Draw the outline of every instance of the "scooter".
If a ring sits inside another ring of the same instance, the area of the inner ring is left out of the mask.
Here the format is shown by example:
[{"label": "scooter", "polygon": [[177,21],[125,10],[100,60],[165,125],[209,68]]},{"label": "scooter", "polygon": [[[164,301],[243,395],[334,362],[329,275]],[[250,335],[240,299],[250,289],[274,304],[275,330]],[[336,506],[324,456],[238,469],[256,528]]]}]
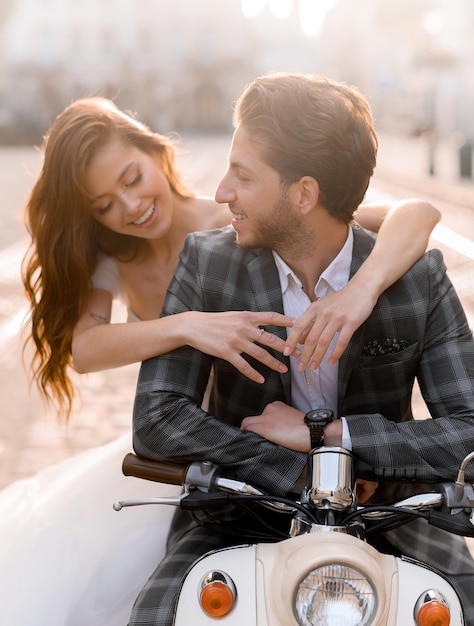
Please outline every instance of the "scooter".
[{"label": "scooter", "polygon": [[474,458],[474,451],[464,459],[455,482],[433,485],[433,492],[412,496],[391,506],[361,506],[357,503],[352,454],[341,447],[320,447],[308,455],[307,482],[298,501],[263,494],[250,485],[222,477],[217,466],[205,461],[182,466],[143,459],[131,453],[123,458],[124,475],[183,486],[183,492],[175,497],[137,499],[116,502],[113,509],[148,504],[163,504],[177,506],[190,511],[208,510],[224,504],[257,502],[292,517],[288,538],[235,546],[210,553],[197,561],[189,570],[182,586],[174,625],[218,626],[410,626],[462,626],[464,622],[461,604],[454,588],[443,576],[427,565],[408,558],[382,553],[366,542],[368,535],[409,521],[418,515],[437,527],[464,536],[474,537],[474,485],[465,482],[466,465]]}]

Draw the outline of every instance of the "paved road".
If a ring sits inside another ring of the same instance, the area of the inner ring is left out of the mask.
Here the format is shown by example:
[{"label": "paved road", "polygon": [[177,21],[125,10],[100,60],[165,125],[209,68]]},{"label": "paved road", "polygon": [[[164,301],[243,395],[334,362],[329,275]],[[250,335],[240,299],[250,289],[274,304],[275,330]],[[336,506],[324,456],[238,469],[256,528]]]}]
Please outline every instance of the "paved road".
[{"label": "paved road", "polygon": [[[0,487],[87,448],[110,441],[129,429],[138,365],[78,378],[82,403],[76,407],[69,425],[57,423],[54,413],[44,407],[34,389],[30,393],[21,360],[20,324],[25,312],[19,273],[20,262],[26,246],[26,238],[19,218],[26,194],[39,167],[39,154],[33,148],[0,149],[0,179],[3,201],[0,210],[3,227],[0,231],[0,386],[2,402],[0,421]],[[437,227],[431,244],[443,250],[451,275],[472,321],[474,317],[474,293],[472,289],[472,266],[474,258],[474,184],[456,182],[456,162],[448,148],[440,147],[438,179],[427,178],[426,152],[423,145],[385,136],[381,141],[379,164],[369,198],[427,197],[443,211],[442,227]],[[202,193],[211,195],[225,168],[228,137],[195,137],[183,143],[190,153],[179,156],[180,165]],[[417,399],[419,412],[423,412],[422,404]]]}]

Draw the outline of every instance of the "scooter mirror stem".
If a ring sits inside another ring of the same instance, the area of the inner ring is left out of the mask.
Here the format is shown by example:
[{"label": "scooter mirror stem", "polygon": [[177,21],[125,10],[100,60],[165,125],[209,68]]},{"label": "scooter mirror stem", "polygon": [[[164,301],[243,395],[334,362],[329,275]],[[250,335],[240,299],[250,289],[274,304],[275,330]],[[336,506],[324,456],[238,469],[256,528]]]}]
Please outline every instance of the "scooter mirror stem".
[{"label": "scooter mirror stem", "polygon": [[455,496],[459,499],[462,497],[465,483],[465,470],[469,462],[474,459],[474,452],[472,452],[464,458],[461,464],[459,472],[456,480],[454,484],[455,486]]}]

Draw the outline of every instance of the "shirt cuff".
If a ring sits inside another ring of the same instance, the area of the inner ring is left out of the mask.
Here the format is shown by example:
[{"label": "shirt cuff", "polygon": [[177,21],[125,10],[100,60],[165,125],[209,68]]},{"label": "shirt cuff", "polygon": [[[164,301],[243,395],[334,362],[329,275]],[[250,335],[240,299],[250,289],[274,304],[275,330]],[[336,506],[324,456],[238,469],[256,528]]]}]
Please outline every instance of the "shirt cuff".
[{"label": "shirt cuff", "polygon": [[341,417],[342,425],[342,447],[350,451],[352,451],[352,444],[348,426],[347,421],[345,417]]}]

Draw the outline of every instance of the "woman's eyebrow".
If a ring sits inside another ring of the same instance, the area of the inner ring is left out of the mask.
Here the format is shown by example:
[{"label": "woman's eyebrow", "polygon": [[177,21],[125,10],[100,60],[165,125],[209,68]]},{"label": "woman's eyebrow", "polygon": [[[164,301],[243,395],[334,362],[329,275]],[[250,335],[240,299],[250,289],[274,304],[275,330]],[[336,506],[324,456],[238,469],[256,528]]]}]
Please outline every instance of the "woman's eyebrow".
[{"label": "woman's eyebrow", "polygon": [[[135,165],[135,161],[132,161],[127,164],[124,167],[117,178],[117,181],[121,181],[126,175],[131,168]],[[92,202],[96,200],[98,200],[105,196],[110,195],[106,192],[90,198]]]}]

